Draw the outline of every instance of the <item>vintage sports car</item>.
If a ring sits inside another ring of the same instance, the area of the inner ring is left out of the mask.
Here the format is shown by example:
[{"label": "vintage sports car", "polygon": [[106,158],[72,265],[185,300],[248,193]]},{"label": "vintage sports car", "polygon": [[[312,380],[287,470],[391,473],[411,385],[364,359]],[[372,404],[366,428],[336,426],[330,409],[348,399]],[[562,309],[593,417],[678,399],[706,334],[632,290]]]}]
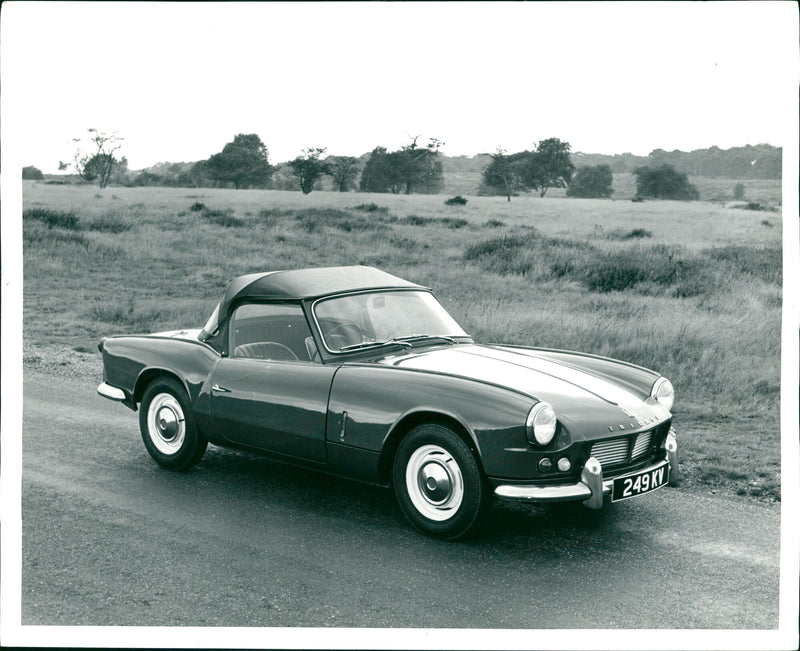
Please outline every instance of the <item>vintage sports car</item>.
[{"label": "vintage sports car", "polygon": [[103,338],[99,344],[105,369],[99,394],[139,411],[140,430],[148,452],[160,466],[185,471],[199,462],[209,443],[253,451],[329,473],[394,488],[401,509],[413,526],[430,536],[454,539],[473,531],[491,498],[531,502],[581,501],[589,508],[600,509],[607,495],[612,502],[643,495],[677,480],[677,445],[671,421],[674,388],[666,377],[632,364],[580,353],[520,346],[474,344],[428,289],[371,267],[355,266],[260,273],[234,278],[203,329]]}]

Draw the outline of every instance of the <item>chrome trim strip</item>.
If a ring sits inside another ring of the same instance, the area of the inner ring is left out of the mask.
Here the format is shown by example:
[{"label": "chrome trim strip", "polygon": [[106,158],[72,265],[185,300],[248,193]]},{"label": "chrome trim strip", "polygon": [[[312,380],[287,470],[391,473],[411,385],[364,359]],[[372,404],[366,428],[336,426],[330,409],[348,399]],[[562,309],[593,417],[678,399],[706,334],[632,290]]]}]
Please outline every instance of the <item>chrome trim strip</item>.
[{"label": "chrome trim strip", "polygon": [[126,394],[120,389],[103,382],[97,388],[97,393],[106,398],[117,401],[126,401]]},{"label": "chrome trim strip", "polygon": [[[656,470],[670,463],[669,458],[661,459],[650,465],[630,473],[620,475],[610,479],[603,479],[601,466],[595,459],[590,458],[585,465],[581,475],[582,481],[573,484],[551,485],[500,485],[496,487],[494,493],[497,498],[509,501],[544,502],[585,501],[588,508],[597,509],[602,507],[603,496],[611,493],[614,480],[632,474],[636,474]],[[670,484],[672,484],[672,475],[670,475]]]}]

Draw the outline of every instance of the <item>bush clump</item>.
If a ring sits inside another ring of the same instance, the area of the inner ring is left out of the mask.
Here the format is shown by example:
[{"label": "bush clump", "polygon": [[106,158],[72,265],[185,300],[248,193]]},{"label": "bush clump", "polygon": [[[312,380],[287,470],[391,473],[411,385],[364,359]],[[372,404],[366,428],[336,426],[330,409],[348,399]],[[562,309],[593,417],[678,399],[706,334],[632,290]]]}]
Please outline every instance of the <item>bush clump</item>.
[{"label": "bush clump", "polygon": [[775,207],[771,206],[768,204],[757,201],[753,201],[742,204],[738,204],[733,206],[735,208],[754,211],[761,211],[774,212],[776,211]]},{"label": "bush clump", "polygon": [[472,245],[465,250],[464,260],[476,263],[485,270],[502,275],[521,275],[540,280],[564,279],[580,283],[589,290],[601,293],[630,290],[645,294],[664,293],[679,297],[697,296],[713,289],[714,281],[709,260],[685,255],[680,249],[663,246],[632,246],[623,251],[606,252],[586,243],[560,238],[545,237],[534,230],[526,233],[492,238]]},{"label": "bush clump", "polygon": [[609,198],[613,193],[613,174],[609,165],[598,165],[596,166],[587,166],[579,167],[570,181],[566,191],[567,197],[582,198]]},{"label": "bush clump", "polygon": [[190,211],[195,212],[200,212],[208,209],[207,208],[207,207],[204,203],[200,202],[194,202],[190,207]]},{"label": "bush clump", "polygon": [[358,231],[381,230],[388,228],[382,222],[368,219],[362,216],[355,216],[346,211],[332,208],[310,208],[297,213],[295,217],[305,231],[310,233],[317,232],[323,227],[330,227],[347,232]]},{"label": "bush clump", "polygon": [[81,230],[81,225],[76,215],[71,212],[57,211],[44,208],[30,208],[23,211],[23,220],[35,220],[43,222],[49,228],[60,228],[75,231]]},{"label": "bush clump", "polygon": [[388,207],[379,205],[374,203],[360,204],[352,208],[355,210],[371,213],[388,213],[389,210]]},{"label": "bush clump", "polygon": [[132,228],[131,224],[127,222],[123,219],[116,215],[110,214],[94,217],[87,225],[88,230],[111,233],[116,234],[130,230]]},{"label": "bush clump", "polygon": [[653,234],[650,230],[641,228],[627,230],[621,228],[603,232],[602,227],[596,227],[595,230],[596,235],[605,239],[623,241],[636,239],[651,238]]},{"label": "bush clump", "polygon": [[729,274],[736,273],[744,273],[759,278],[765,282],[780,285],[782,281],[782,250],[778,247],[767,247],[757,248],[745,246],[731,245],[722,247],[708,249],[703,252],[713,263],[717,267],[723,267]]},{"label": "bush clump", "polygon": [[641,198],[646,197],[658,199],[687,200],[699,200],[699,193],[696,187],[689,183],[687,175],[676,170],[669,164],[638,167],[634,169],[633,174],[636,180],[636,197]]},{"label": "bush clump", "polygon": [[581,270],[582,282],[590,290],[605,293],[637,288],[643,293],[650,293],[646,288],[656,286],[673,289],[672,294],[679,297],[695,296],[704,293],[710,280],[701,260],[678,257],[678,250],[659,245],[647,248],[633,247],[628,249],[623,256],[617,252],[597,253],[592,263]]},{"label": "bush clump", "polygon": [[211,223],[227,228],[235,228],[242,227],[246,224],[242,219],[235,217],[232,209],[209,209],[207,208],[203,211],[202,216]]},{"label": "bush clump", "polygon": [[466,205],[469,200],[460,195],[458,195],[448,199],[443,203],[449,206],[462,205]]}]

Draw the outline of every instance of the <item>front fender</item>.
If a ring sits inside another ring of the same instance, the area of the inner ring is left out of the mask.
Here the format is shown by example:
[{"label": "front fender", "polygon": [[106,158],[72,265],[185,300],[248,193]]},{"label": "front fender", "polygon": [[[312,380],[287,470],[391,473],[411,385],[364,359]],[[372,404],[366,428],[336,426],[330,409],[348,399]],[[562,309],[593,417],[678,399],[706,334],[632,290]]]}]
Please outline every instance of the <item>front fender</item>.
[{"label": "front fender", "polygon": [[508,456],[506,448],[515,449],[526,445],[525,419],[534,402],[531,397],[500,387],[477,382],[469,379],[410,369],[366,364],[342,366],[334,377],[329,402],[326,435],[328,441],[355,447],[374,452],[382,452],[394,430],[411,415],[421,413],[438,414],[459,423],[470,437],[487,475],[506,475]]}]

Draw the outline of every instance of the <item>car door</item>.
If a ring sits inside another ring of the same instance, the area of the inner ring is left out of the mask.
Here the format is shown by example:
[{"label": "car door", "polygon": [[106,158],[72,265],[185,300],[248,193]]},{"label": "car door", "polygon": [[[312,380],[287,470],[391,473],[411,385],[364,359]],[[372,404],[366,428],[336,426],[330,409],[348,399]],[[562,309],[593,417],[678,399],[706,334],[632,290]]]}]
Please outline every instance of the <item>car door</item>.
[{"label": "car door", "polygon": [[210,411],[215,424],[226,438],[236,444],[315,461],[326,461],[325,435],[327,407],[331,383],[337,367],[320,364],[313,338],[300,305],[291,303],[245,303],[235,309],[230,322],[228,356],[221,359],[214,369],[211,379]]}]

